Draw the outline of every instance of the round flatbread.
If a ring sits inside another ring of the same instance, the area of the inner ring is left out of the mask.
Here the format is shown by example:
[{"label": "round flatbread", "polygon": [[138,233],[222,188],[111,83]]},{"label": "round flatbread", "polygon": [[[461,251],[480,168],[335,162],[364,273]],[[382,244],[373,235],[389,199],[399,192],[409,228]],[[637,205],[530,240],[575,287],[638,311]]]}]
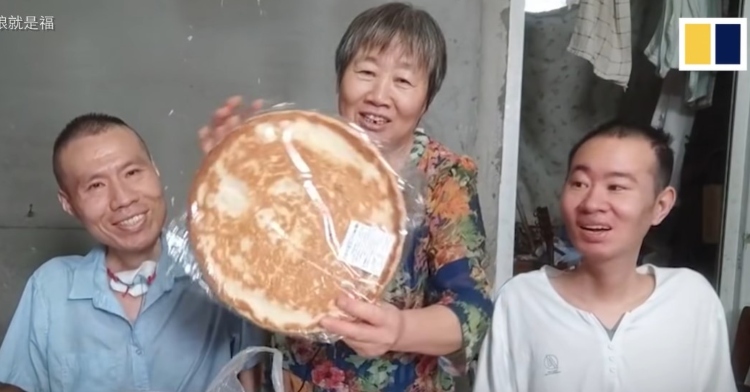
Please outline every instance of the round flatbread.
[{"label": "round flatbread", "polygon": [[317,323],[326,315],[346,317],[335,305],[335,299],[344,292],[368,301],[377,301],[399,265],[405,237],[406,210],[398,178],[374,146],[366,140],[362,133],[343,121],[314,112],[295,110],[266,112],[250,118],[207,155],[195,177],[190,193],[189,229],[190,239],[204,279],[214,295],[237,313],[266,329],[292,335],[313,335],[323,332]]}]

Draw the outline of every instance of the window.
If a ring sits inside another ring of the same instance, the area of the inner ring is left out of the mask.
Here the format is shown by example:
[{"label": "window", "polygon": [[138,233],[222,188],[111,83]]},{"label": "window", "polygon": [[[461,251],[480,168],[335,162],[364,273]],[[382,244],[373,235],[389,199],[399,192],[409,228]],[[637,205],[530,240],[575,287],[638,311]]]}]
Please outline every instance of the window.
[{"label": "window", "polygon": [[525,0],[525,12],[534,13],[538,13],[551,11],[561,9],[567,6],[567,0]]}]

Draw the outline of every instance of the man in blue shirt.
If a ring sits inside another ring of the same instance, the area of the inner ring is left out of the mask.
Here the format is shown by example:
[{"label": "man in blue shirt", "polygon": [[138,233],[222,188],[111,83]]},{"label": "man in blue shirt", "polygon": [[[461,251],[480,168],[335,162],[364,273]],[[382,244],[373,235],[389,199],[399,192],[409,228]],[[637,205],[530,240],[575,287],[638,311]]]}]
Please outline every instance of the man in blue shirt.
[{"label": "man in blue shirt", "polygon": [[[193,287],[188,276],[168,272],[169,262],[162,235],[167,212],[158,171],[142,138],[122,120],[108,115],[88,114],[72,120],[56,139],[53,154],[53,168],[59,187],[58,198],[64,210],[77,219],[101,245],[86,255],[57,257],[45,263],[29,279],[0,350],[0,381],[27,392],[175,391],[202,392],[234,354],[245,347],[263,345],[264,333],[219,306]],[[247,391],[254,390],[253,380],[247,371],[239,377]]]}]

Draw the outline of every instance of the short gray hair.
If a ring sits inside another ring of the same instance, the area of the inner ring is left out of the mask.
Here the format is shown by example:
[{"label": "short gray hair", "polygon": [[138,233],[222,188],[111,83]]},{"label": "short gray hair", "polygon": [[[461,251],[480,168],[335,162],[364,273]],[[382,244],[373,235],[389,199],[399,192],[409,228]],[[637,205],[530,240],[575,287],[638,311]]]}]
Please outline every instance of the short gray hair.
[{"label": "short gray hair", "polygon": [[337,77],[337,84],[340,85],[344,72],[358,53],[363,50],[379,49],[384,50],[396,42],[403,46],[409,55],[414,55],[418,62],[428,72],[427,106],[431,103],[441,86],[446,74],[447,64],[446,42],[443,34],[438,24],[430,14],[407,3],[392,2],[366,10],[355,17],[344,34],[337,48],[335,58],[335,65]]}]

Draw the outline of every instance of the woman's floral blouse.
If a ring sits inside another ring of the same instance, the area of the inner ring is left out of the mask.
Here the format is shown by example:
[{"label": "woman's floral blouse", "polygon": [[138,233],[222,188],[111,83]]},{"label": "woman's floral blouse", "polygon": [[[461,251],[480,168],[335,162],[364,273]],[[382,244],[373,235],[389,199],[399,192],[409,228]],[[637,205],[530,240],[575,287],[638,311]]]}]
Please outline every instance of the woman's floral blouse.
[{"label": "woman's floral blouse", "polygon": [[489,283],[482,267],[485,256],[485,236],[476,187],[477,167],[471,159],[453,153],[418,130],[411,153],[411,160],[427,178],[426,202],[427,214],[422,226],[415,232],[400,270],[388,288],[385,300],[403,309],[421,308],[434,304],[442,304],[454,311],[460,321],[463,343],[459,351],[444,358],[406,353],[391,353],[376,359],[366,359],[357,355],[341,341],[335,344],[324,344],[278,335],[274,336],[274,345],[284,353],[285,381],[290,391],[382,392],[451,392],[455,390],[453,376],[463,374],[471,360],[475,358],[491,317],[492,307],[489,291]]}]

